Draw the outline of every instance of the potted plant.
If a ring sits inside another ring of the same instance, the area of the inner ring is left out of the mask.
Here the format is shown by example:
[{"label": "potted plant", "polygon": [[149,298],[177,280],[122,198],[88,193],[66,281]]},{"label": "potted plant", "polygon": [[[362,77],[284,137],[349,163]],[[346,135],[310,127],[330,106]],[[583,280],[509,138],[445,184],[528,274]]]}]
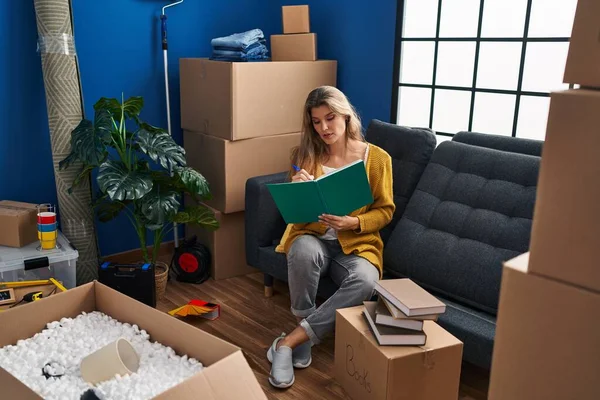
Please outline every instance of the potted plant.
[{"label": "potted plant", "polygon": [[[84,118],[71,133],[71,153],[58,164],[61,170],[68,168],[73,162],[80,161],[83,165],[69,191],[88,177],[93,170],[98,169],[96,181],[100,190],[93,204],[100,222],[110,221],[122,213],[126,215],[137,233],[144,261],[156,264],[159,247],[163,239],[173,228],[173,223],[194,223],[211,230],[219,228],[214,213],[200,202],[211,198],[208,182],[199,172],[186,165],[185,152],[164,129],[152,126],[139,118],[143,105],[143,97],[132,97],[127,100],[103,97],[94,104],[94,122]],[[181,210],[180,196],[183,192],[196,202]],[[147,231],[152,231],[154,235],[152,255],[147,252]]]}]

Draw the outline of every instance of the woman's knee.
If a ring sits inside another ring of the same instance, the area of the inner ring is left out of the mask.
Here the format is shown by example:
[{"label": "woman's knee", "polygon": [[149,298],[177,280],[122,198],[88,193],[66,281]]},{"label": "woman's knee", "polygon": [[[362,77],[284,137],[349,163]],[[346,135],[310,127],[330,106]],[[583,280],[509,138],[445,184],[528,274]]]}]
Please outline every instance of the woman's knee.
[{"label": "woman's knee", "polygon": [[360,293],[360,298],[363,300],[368,300],[374,295],[375,289],[375,283],[379,278],[379,271],[371,264],[367,262],[365,265],[358,268],[353,271],[352,275],[352,279],[354,282]]},{"label": "woman's knee", "polygon": [[295,239],[291,246],[287,256],[288,260],[288,265],[305,265],[320,264],[323,258],[323,252],[319,243],[318,244],[319,239],[310,235],[302,235]]}]

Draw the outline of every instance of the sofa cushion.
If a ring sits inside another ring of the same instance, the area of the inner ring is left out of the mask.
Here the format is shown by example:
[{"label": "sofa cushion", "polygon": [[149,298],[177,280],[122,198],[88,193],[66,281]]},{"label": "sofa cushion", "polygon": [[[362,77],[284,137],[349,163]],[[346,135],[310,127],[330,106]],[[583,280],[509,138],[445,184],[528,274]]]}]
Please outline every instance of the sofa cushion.
[{"label": "sofa cushion", "polygon": [[506,136],[462,131],[453,136],[452,141],[464,143],[473,145],[511,152],[532,155],[540,157],[542,152],[543,145],[543,141],[522,138],[518,138]]},{"label": "sofa cushion", "polygon": [[380,147],[386,151],[392,159],[394,201],[396,209],[392,220],[380,233],[385,244],[396,224],[404,212],[409,199],[412,195],[423,172],[432,155],[436,145],[436,137],[432,130],[425,128],[409,128],[376,120],[372,120],[368,127],[366,134],[366,140]]},{"label": "sofa cushion", "polygon": [[424,287],[444,296],[475,307],[492,314],[496,314],[500,285],[502,262],[528,250],[540,157],[508,152],[449,141],[440,144],[434,153],[402,217],[391,235],[384,251],[384,267],[398,275],[412,278]]}]

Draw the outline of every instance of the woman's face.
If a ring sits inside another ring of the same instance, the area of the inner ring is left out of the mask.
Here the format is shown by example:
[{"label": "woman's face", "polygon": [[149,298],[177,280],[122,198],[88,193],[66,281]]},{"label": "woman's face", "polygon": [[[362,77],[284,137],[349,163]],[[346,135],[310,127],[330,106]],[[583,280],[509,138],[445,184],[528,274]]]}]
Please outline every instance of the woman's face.
[{"label": "woman's face", "polygon": [[313,127],[320,137],[327,145],[331,145],[344,137],[346,130],[346,124],[345,117],[334,113],[327,105],[322,105],[322,106],[311,109],[311,115]]}]

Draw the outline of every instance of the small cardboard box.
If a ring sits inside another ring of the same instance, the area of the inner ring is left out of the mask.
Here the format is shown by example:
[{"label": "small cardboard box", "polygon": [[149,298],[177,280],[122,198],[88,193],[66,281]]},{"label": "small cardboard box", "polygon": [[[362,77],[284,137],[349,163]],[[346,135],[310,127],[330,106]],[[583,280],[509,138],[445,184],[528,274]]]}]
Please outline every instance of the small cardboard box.
[{"label": "small cardboard box", "polygon": [[302,130],[303,107],[308,94],[317,87],[325,85],[336,86],[337,62],[328,60],[283,62],[232,62],[216,61],[199,58],[182,58],[180,62],[181,127],[185,130],[195,131],[229,140],[236,140],[298,132]]},{"label": "small cardboard box", "polygon": [[297,5],[295,6],[283,6],[282,8],[283,34],[310,33],[310,26],[309,5]]},{"label": "small cardboard box", "polygon": [[249,139],[237,141],[230,141],[196,132],[184,131],[184,145],[186,152],[187,164],[198,171],[207,179],[213,199],[205,201],[208,205],[224,213],[232,213],[245,210],[245,189],[246,181],[252,177],[274,173],[288,171],[291,166],[290,156],[292,147],[300,145],[300,133],[287,134]]},{"label": "small cardboard box", "polygon": [[528,273],[528,265],[531,266],[530,253],[525,253],[505,263],[503,270],[490,381],[489,400],[529,400],[600,399],[600,391],[598,366],[600,361],[600,325],[597,317],[600,306],[600,294],[544,277]]},{"label": "small cardboard box", "polygon": [[[158,395],[154,399],[175,400],[196,400],[200,397],[212,400],[223,399],[267,399],[240,348],[232,345],[195,327],[139,302],[97,282],[92,282],[87,284],[27,305],[0,313],[0,347],[15,343],[19,340],[29,338],[44,329],[47,323],[66,317],[74,318],[83,312],[101,311],[123,323],[136,324],[150,334],[150,339],[174,349],[177,354],[186,354],[197,359],[204,365],[204,369],[176,386]],[[4,369],[0,367],[0,386],[2,390],[2,398],[11,399],[36,400],[42,398]]]},{"label": "small cardboard box", "polygon": [[598,260],[600,243],[600,153],[597,148],[600,137],[600,91],[592,90],[574,89],[552,93],[545,141],[541,161],[535,208],[533,217],[530,249],[531,257],[530,272],[550,277],[600,292],[600,264]]},{"label": "small cardboard box", "polygon": [[37,231],[37,205],[28,203],[4,200],[0,202],[0,246],[18,247],[22,247],[38,240]]},{"label": "small cardboard box", "polygon": [[272,61],[313,61],[317,60],[317,39],[315,33],[305,33],[303,34],[295,34],[271,35],[271,45]]},{"label": "small cardboard box", "polygon": [[380,346],[370,330],[362,312],[363,306],[337,310],[335,338],[335,378],[353,400],[454,400],[458,399],[463,343],[432,321],[425,321],[424,328],[428,338],[425,346]]},{"label": "small cardboard box", "polygon": [[600,2],[597,0],[579,0],[577,5],[564,74],[564,83],[578,84],[585,86],[600,88]]},{"label": "small cardboard box", "polygon": [[216,218],[220,225],[218,229],[213,232],[191,224],[186,226],[186,236],[188,239],[195,235],[200,243],[204,245],[209,249],[211,256],[211,277],[216,280],[225,279],[232,277],[258,272],[258,270],[247,265],[246,261],[245,240],[245,215],[244,211],[229,214],[225,214],[217,210],[213,209]]}]

